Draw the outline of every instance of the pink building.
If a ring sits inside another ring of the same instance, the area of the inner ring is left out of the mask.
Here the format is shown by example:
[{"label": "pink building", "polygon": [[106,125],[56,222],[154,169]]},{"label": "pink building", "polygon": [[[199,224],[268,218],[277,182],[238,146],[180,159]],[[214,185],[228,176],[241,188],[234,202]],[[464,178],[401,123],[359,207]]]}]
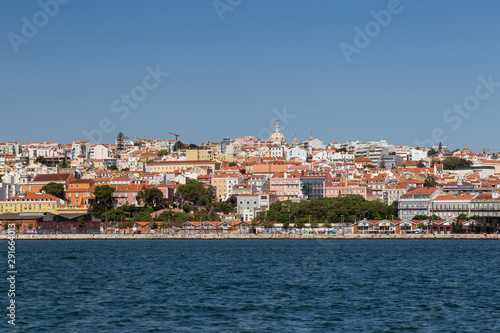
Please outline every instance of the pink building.
[{"label": "pink building", "polygon": [[113,195],[114,202],[116,206],[120,206],[125,204],[132,205],[138,205],[136,198],[139,191],[144,191],[146,185],[142,184],[132,184],[128,185],[110,185],[116,189]]},{"label": "pink building", "polygon": [[293,199],[298,197],[302,195],[300,187],[300,181],[301,173],[297,172],[292,172],[290,173],[275,173],[270,180],[270,191],[275,193],[277,196],[279,201],[284,201]]},{"label": "pink building", "polygon": [[371,192],[366,185],[360,184],[356,182],[349,182],[345,182],[337,183],[331,186],[327,186],[325,190],[325,197],[340,197],[352,195],[359,195],[363,196],[366,200],[371,194]]}]

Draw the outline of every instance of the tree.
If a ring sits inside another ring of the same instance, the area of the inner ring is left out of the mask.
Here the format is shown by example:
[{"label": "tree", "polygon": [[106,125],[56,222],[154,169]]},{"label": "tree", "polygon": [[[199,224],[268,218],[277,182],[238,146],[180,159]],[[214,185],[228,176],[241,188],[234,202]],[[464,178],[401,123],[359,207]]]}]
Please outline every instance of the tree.
[{"label": "tree", "polygon": [[139,191],[137,197],[136,195],[136,200],[154,208],[161,204],[161,203],[163,199],[163,192],[154,186],[153,188],[147,188],[143,191]]},{"label": "tree", "polygon": [[169,154],[169,151],[166,149],[161,149],[157,152],[157,156],[160,157],[164,156]]},{"label": "tree", "polygon": [[443,151],[442,150],[442,144],[443,143],[439,142],[438,149],[439,152]]},{"label": "tree", "polygon": [[44,165],[47,165],[48,163],[46,158],[42,156],[38,156],[35,160],[35,164],[36,163]]},{"label": "tree", "polygon": [[425,179],[424,180],[424,186],[428,188],[432,187],[436,187],[437,186],[437,182],[436,177],[435,177],[431,175],[427,175]]},{"label": "tree", "polygon": [[178,141],[176,141],[173,148],[173,151],[176,151],[181,150],[186,148],[186,147],[182,142]]},{"label": "tree", "polygon": [[475,234],[475,222],[473,221],[471,221],[469,228],[469,233],[471,233]]},{"label": "tree", "polygon": [[213,195],[214,191],[212,186],[206,187],[200,182],[196,180],[190,179],[184,185],[180,185],[177,190],[175,197],[179,201],[183,200],[191,202],[195,205],[200,206],[204,206],[211,202]]},{"label": "tree", "polygon": [[235,162],[230,162],[229,165],[231,167],[232,167],[239,165]]},{"label": "tree", "polygon": [[234,196],[229,197],[225,202],[215,202],[213,205],[215,211],[224,213],[225,214],[230,214],[235,212],[235,208],[237,207],[237,203],[231,201],[232,199],[236,200]]},{"label": "tree", "polygon": [[298,229],[304,228],[305,224],[305,218],[301,218],[297,219],[294,223],[294,227]]},{"label": "tree", "polygon": [[432,148],[427,151],[427,156],[429,157],[434,155],[438,153],[437,152],[435,149]]},{"label": "tree", "polygon": [[461,234],[463,230],[463,223],[457,219],[457,221],[452,222],[452,232],[457,234]]},{"label": "tree", "polygon": [[338,149],[337,148],[336,152],[347,152],[347,149],[344,147],[342,147]]},{"label": "tree", "polygon": [[31,223],[28,224],[28,229],[33,229],[33,224]]},{"label": "tree", "polygon": [[60,162],[58,166],[60,167],[58,168],[69,168],[70,166],[68,162],[67,163],[66,158],[64,158],[63,161]]},{"label": "tree", "polygon": [[424,168],[425,166],[424,162],[421,160],[419,160],[416,166],[418,167],[416,168]]},{"label": "tree", "polygon": [[114,164],[110,165],[106,168],[109,170],[117,171],[118,169],[116,165]]},{"label": "tree", "polygon": [[46,191],[45,192],[45,193],[50,194],[59,198],[62,199],[64,198],[64,185],[59,183],[50,182],[42,187],[40,190],[40,192]]},{"label": "tree", "polygon": [[484,221],[482,228],[482,232],[485,233],[487,233],[487,230],[488,226],[486,221]]},{"label": "tree", "polygon": [[448,156],[450,157],[446,157],[442,162],[444,171],[445,170],[455,170],[458,168],[471,166],[473,163],[469,160],[468,160],[454,156]]},{"label": "tree", "polygon": [[19,231],[20,227],[21,229],[22,224],[23,223],[19,222],[15,224],[16,230]]},{"label": "tree", "polygon": [[266,221],[262,223],[262,225],[265,229],[269,229],[274,228],[274,222],[270,221]]},{"label": "tree", "polygon": [[94,214],[98,215],[102,215],[106,210],[111,208],[113,204],[113,194],[116,189],[107,185],[103,185],[95,187],[94,195],[95,201],[93,206],[93,210]]},{"label": "tree", "polygon": [[80,231],[86,227],[86,223],[83,217],[84,216],[82,216],[77,219],[78,227],[78,228]]},{"label": "tree", "polygon": [[383,155],[382,154],[379,162],[379,166],[377,166],[381,169],[385,169],[385,156]]},{"label": "tree", "polygon": [[190,145],[189,143],[188,149],[195,149],[199,147],[195,144],[191,143]]},{"label": "tree", "polygon": [[9,222],[5,221],[3,223],[3,228],[4,230],[8,230],[9,228],[8,229]]},{"label": "tree", "polygon": [[116,144],[117,150],[119,153],[124,151],[125,149],[125,145],[124,140],[125,142],[125,137],[123,133],[121,132],[119,132],[117,136]]}]

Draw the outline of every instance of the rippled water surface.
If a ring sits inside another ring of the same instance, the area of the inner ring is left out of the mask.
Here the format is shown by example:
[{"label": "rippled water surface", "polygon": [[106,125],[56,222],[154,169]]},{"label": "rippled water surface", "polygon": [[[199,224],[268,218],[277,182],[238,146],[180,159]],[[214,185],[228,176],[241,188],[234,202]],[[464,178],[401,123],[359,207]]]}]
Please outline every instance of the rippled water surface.
[{"label": "rippled water surface", "polygon": [[[18,273],[16,302],[17,306],[15,331],[24,332],[313,332],[397,332],[401,331],[424,332],[500,332],[500,241],[400,240],[283,240],[143,241],[132,241],[18,241],[16,259]],[[1,332],[13,331],[5,311],[0,326]],[[6,280],[1,283],[4,310],[8,304]],[[5,264],[6,268],[7,242],[2,242]]]}]

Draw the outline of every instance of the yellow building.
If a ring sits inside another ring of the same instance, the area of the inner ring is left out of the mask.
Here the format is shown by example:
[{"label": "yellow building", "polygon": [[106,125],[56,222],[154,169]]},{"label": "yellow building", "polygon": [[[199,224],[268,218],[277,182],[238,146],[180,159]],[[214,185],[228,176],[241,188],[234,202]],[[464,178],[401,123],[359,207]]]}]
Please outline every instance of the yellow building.
[{"label": "yellow building", "polygon": [[177,170],[181,171],[188,169],[194,169],[198,167],[203,168],[209,168],[212,172],[220,169],[221,163],[213,161],[201,160],[195,160],[197,161],[191,160],[193,161],[171,161],[153,162],[147,165],[147,172],[169,172],[171,173]]},{"label": "yellow building", "polygon": [[70,203],[68,203],[68,204],[60,206],[57,211],[58,214],[87,214],[91,212],[90,206],[88,205],[78,205]]},{"label": "yellow building", "polygon": [[2,176],[13,170],[14,169],[10,166],[6,165],[0,165],[0,176]]},{"label": "yellow building", "polygon": [[63,200],[49,194],[43,193],[28,192],[26,193],[20,194],[6,200],[0,202],[0,214],[9,213],[42,213],[49,212],[57,215],[57,210],[64,202]]},{"label": "yellow building", "polygon": [[223,155],[219,155],[217,159],[220,161],[231,162],[235,162],[236,160],[236,156],[234,155],[229,155],[225,154]]},{"label": "yellow building", "polygon": [[189,161],[197,161],[201,160],[206,161],[212,161],[216,159],[217,155],[217,150],[213,148],[197,148],[195,149],[187,149],[186,152],[186,160]]},{"label": "yellow building", "polygon": [[232,190],[234,186],[238,185],[243,179],[242,175],[238,174],[220,174],[216,175],[213,175],[211,181],[211,185],[214,187],[217,200],[225,200],[232,194]]}]

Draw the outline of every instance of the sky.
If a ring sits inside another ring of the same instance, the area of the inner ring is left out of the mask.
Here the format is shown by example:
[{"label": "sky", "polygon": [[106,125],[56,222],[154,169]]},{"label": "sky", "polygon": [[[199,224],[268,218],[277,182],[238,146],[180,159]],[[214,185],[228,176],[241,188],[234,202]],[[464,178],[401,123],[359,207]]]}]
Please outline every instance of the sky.
[{"label": "sky", "polygon": [[61,0],[21,1],[0,1],[0,141],[69,143],[81,140],[110,143],[118,133],[149,139],[175,139],[168,132],[178,132],[183,143],[197,143],[251,135],[267,139],[277,118],[289,143],[296,134],[300,141],[315,135],[325,142],[387,140],[390,144],[420,146],[442,143],[452,149],[465,147],[478,152],[484,149],[500,150],[497,132],[500,115],[500,21],[498,17],[500,2],[494,0],[439,2],[427,0],[313,1],[216,0],[208,1],[95,1]]}]

